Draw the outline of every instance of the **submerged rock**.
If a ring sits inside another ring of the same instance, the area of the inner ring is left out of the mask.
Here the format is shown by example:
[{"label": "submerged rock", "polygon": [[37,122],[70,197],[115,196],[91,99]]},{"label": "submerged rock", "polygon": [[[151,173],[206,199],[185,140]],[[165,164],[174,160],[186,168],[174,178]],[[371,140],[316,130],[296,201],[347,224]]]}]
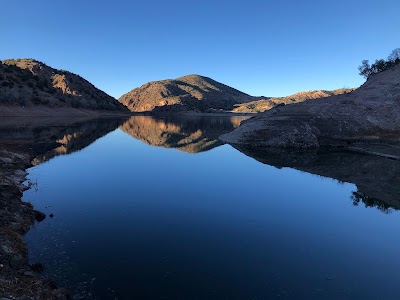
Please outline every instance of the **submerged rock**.
[{"label": "submerged rock", "polygon": [[34,211],[35,215],[35,220],[39,222],[42,222],[46,217],[47,216],[43,213],[38,211]]}]

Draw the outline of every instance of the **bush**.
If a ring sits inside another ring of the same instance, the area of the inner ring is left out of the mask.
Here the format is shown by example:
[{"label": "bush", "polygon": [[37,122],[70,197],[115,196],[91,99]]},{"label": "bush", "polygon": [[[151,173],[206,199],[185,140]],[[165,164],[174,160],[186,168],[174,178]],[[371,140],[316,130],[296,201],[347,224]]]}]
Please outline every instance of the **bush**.
[{"label": "bush", "polygon": [[25,82],[28,81],[31,76],[29,75],[31,74],[25,74],[27,73],[21,75],[21,80]]},{"label": "bush", "polygon": [[37,105],[41,104],[41,100],[40,97],[36,96],[33,96],[32,98],[32,102],[36,105]]}]

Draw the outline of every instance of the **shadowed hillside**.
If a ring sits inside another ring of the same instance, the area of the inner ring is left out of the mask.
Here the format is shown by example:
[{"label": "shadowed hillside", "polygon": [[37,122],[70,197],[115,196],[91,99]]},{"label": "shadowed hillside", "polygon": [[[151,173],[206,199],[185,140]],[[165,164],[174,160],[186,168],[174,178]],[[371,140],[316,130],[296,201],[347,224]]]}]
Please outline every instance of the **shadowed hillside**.
[{"label": "shadowed hillside", "polygon": [[43,106],[49,108],[70,108],[107,111],[127,112],[127,109],[112,97],[103,92],[81,77],[68,71],[54,69],[41,62],[31,59],[11,59],[0,62],[0,106],[11,107],[22,107],[26,109],[34,107]]}]

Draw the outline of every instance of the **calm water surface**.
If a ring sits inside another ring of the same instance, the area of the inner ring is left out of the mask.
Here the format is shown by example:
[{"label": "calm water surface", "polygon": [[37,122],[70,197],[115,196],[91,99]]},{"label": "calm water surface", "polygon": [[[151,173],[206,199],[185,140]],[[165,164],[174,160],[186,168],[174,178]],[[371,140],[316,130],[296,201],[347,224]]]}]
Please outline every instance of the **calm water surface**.
[{"label": "calm water surface", "polygon": [[[37,224],[26,236],[31,262],[43,262],[46,266],[45,275],[54,279],[62,286],[68,287],[76,299],[311,299],[398,299],[400,292],[398,277],[400,270],[400,214],[396,209],[398,193],[382,188],[384,184],[373,180],[376,169],[392,165],[392,178],[380,178],[385,182],[398,179],[395,162],[362,156],[341,155],[312,158],[295,158],[284,155],[244,154],[228,145],[222,145],[215,138],[239,125],[240,119],[219,118],[159,119],[148,117],[133,117],[128,121],[93,134],[93,128],[108,127],[99,123],[72,128],[55,137],[65,145],[38,156],[35,161],[37,165],[29,170],[29,180],[36,184],[24,194],[24,200],[32,202],[36,209],[55,216]],[[276,168],[286,164],[294,168]],[[369,196],[365,191],[377,194]]]}]

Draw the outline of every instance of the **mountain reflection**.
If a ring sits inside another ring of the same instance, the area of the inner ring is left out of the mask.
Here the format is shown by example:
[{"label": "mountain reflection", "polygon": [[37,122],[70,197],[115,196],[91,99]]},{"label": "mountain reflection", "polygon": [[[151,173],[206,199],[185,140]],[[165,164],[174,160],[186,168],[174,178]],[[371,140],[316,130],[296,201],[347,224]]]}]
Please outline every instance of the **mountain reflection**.
[{"label": "mountain reflection", "polygon": [[114,130],[126,120],[122,119],[91,119],[91,120],[75,118],[61,119],[48,118],[48,119],[37,118],[20,120],[18,118],[13,120],[9,119],[2,119],[0,123],[0,146],[2,149],[29,154],[32,159],[32,164],[37,165],[59,155],[64,155],[78,151],[88,146],[99,138]]},{"label": "mountain reflection", "polygon": [[[150,145],[176,149],[190,153],[197,153],[210,150],[223,144],[217,138],[222,134],[228,132],[239,126],[241,121],[248,117],[193,117],[171,116],[162,118],[147,116],[133,116],[128,119],[94,119],[90,120],[74,119],[25,119],[19,122],[18,118],[10,119],[4,118],[0,120],[0,150],[28,154],[33,165],[37,165],[59,155],[64,155],[78,151],[88,146],[99,138],[118,128],[133,137]],[[280,168],[288,167],[309,173],[331,178],[341,181],[356,184],[357,190],[350,195],[353,204],[376,208],[385,213],[389,213],[393,209],[400,209],[400,161],[380,157],[344,152],[334,152],[312,151],[302,152],[272,149],[259,151],[252,149],[236,147],[240,152],[253,158],[262,163]]]},{"label": "mountain reflection", "polygon": [[241,121],[249,117],[230,117],[206,116],[208,117],[192,116],[188,117],[182,116],[168,116],[163,118],[148,116],[133,116],[121,126],[120,129],[131,136],[144,142],[152,146],[158,146],[166,148],[173,148],[190,153],[197,153],[207,151],[223,144],[217,139],[221,134],[229,132],[239,126]]},{"label": "mountain reflection", "polygon": [[388,213],[393,209],[397,210],[400,209],[400,161],[374,156],[343,152],[306,151],[308,152],[272,149],[264,150],[258,150],[234,146],[236,149],[248,156],[253,158],[262,163],[279,168],[288,167],[309,173],[331,178],[335,179],[339,181],[352,183],[357,186],[357,191],[352,193],[351,199],[356,207],[362,203],[367,207],[374,207],[383,212]]}]

